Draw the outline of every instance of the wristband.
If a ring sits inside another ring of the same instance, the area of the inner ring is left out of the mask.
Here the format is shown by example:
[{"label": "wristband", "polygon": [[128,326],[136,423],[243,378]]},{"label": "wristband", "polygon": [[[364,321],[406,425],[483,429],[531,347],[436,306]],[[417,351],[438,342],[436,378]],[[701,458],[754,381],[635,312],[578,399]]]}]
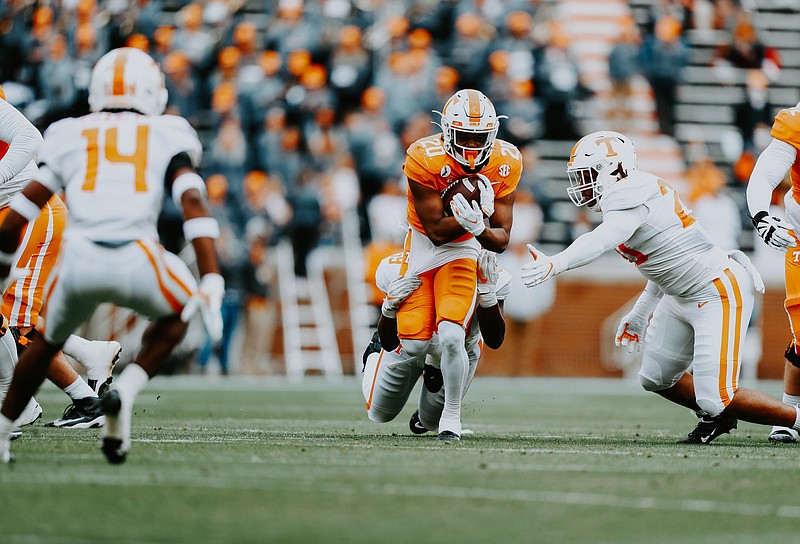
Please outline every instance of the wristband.
[{"label": "wristband", "polygon": [[758,223],[762,221],[768,214],[768,212],[763,210],[758,212],[751,218],[754,227],[757,227]]},{"label": "wristband", "polygon": [[483,308],[487,308],[492,307],[498,304],[497,293],[494,291],[478,295],[478,301],[479,305]]},{"label": "wristband", "polygon": [[383,316],[389,319],[396,319],[397,309],[392,309],[387,307],[387,302],[385,298],[381,308],[381,312]]},{"label": "wristband", "polygon": [[187,172],[177,177],[173,182],[172,187],[172,198],[178,208],[182,208],[181,197],[183,193],[191,189],[197,189],[202,195],[206,195],[206,187],[202,178],[195,172]]},{"label": "wristband", "polygon": [[204,237],[215,239],[219,238],[220,234],[219,224],[218,224],[217,220],[211,217],[197,217],[185,221],[183,224],[183,230],[186,240],[191,241],[197,238]]},{"label": "wristband", "polygon": [[19,214],[29,222],[31,222],[38,218],[41,212],[41,208],[34,203],[25,196],[24,193],[20,192],[11,199],[10,208]]}]

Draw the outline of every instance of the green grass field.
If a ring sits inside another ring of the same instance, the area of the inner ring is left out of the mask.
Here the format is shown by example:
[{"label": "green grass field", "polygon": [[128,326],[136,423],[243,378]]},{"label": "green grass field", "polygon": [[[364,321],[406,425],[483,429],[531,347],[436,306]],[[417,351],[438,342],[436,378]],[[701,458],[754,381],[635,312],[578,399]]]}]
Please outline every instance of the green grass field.
[{"label": "green grass field", "polygon": [[[98,430],[54,430],[38,424],[12,445],[18,463],[0,467],[0,543],[81,543],[268,542],[383,543],[387,542],[710,543],[797,542],[800,507],[797,490],[800,461],[797,447],[767,444],[764,429],[747,423],[708,446],[675,445],[696,423],[691,414],[639,389],[636,383],[614,380],[476,379],[464,406],[464,423],[475,432],[454,445],[440,444],[434,436],[413,436],[406,427],[413,401],[395,421],[381,426],[367,421],[358,384],[351,378],[333,386],[313,377],[296,386],[279,379],[185,378],[157,378],[139,398],[134,422],[133,447],[126,465],[108,466],[96,446]],[[47,419],[59,416],[67,398],[49,385],[39,395]],[[759,386],[775,396],[780,393],[780,384],[770,381]]]}]

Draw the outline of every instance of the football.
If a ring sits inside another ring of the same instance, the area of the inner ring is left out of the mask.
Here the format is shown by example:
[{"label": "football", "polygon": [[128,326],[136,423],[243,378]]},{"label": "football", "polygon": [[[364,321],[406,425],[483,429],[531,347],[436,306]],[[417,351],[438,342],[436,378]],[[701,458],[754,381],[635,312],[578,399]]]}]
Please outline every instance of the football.
[{"label": "football", "polygon": [[440,193],[444,206],[444,212],[446,216],[451,216],[452,212],[450,206],[450,202],[456,194],[462,194],[469,204],[474,201],[480,203],[480,190],[478,184],[480,177],[476,176],[468,176],[452,182]]}]

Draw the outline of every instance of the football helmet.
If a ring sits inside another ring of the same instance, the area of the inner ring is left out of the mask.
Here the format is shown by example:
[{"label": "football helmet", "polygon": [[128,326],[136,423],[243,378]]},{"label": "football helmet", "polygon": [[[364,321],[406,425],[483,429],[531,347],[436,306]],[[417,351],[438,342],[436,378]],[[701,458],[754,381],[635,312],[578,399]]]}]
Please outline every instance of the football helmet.
[{"label": "football helmet", "polygon": [[598,131],[585,136],[576,143],[572,150],[566,170],[570,185],[567,190],[570,199],[578,207],[588,204],[590,208],[595,209],[603,192],[609,188],[620,179],[627,176],[632,171],[637,169],[637,161],[636,152],[632,142],[624,135],[611,131]]},{"label": "football helmet", "polygon": [[161,115],[167,104],[167,91],[165,87],[164,76],[156,62],[146,53],[138,49],[126,47],[112,50],[99,59],[92,72],[90,81],[88,102],[92,111],[100,111],[106,109],[131,109],[147,115]]},{"label": "football helmet", "polygon": [[433,111],[441,116],[441,125],[445,151],[461,164],[471,169],[483,163],[489,158],[499,127],[499,120],[507,116],[498,116],[492,103],[484,94],[479,91],[471,89],[461,89],[449,98],[445,104],[442,112]]}]

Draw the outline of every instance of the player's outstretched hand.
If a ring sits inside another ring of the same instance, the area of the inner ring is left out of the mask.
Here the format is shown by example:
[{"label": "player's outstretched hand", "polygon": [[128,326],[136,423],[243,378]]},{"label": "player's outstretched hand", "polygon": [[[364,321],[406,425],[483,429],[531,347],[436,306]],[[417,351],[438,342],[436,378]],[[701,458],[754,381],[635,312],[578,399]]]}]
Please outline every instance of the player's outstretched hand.
[{"label": "player's outstretched hand", "polygon": [[225,290],[225,283],[223,277],[214,273],[210,273],[203,276],[197,291],[188,301],[181,314],[181,318],[184,322],[188,322],[199,312],[212,343],[220,341],[222,337],[223,325],[221,310],[221,305]]},{"label": "player's outstretched hand", "polygon": [[477,237],[485,231],[484,215],[477,202],[473,201],[471,205],[462,194],[456,194],[450,202],[451,210],[455,218],[464,230]]},{"label": "player's outstretched hand", "polygon": [[487,177],[481,174],[478,174],[479,179],[478,184],[480,195],[480,209],[487,218],[492,216],[495,210],[494,202],[495,196],[494,190],[492,188],[491,183]]},{"label": "player's outstretched hand", "polygon": [[627,348],[628,353],[633,353],[634,349],[638,352],[641,348],[641,343],[644,337],[644,334],[648,324],[648,318],[635,312],[632,312],[622,318],[619,324],[615,337],[615,346]]},{"label": "player's outstretched hand", "polygon": [[402,302],[421,285],[421,280],[416,276],[399,276],[391,282],[383,302],[381,310],[383,315],[388,318],[394,319],[398,309]]},{"label": "player's outstretched hand", "polygon": [[770,247],[777,250],[785,252],[791,247],[797,246],[797,240],[791,231],[795,227],[778,217],[771,216],[765,211],[761,211],[752,218],[753,224],[757,232],[764,242]]},{"label": "player's outstretched hand", "polygon": [[538,285],[546,281],[558,273],[551,258],[538,250],[532,245],[528,243],[527,247],[534,261],[523,266],[522,270],[521,277],[526,286],[530,288]]}]

